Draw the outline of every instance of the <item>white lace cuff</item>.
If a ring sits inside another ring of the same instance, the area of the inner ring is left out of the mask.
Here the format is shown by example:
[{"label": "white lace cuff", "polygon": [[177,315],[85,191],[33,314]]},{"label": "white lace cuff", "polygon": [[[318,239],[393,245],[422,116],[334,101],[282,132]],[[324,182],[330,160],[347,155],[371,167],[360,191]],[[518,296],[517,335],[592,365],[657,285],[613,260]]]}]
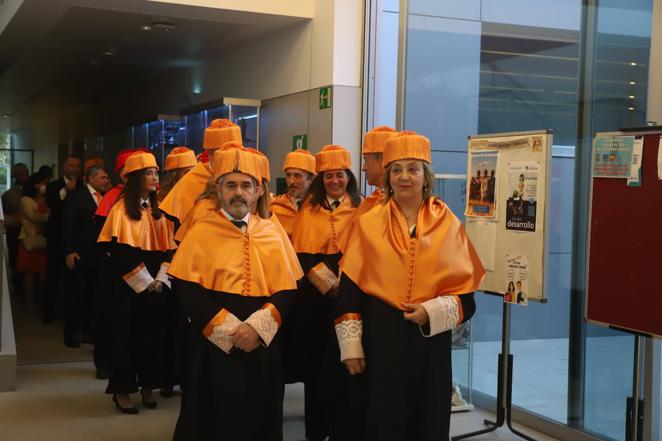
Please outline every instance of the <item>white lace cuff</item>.
[{"label": "white lace cuff", "polygon": [[160,267],[160,269],[155,279],[161,282],[165,285],[170,289],[171,289],[171,282],[167,274],[168,269],[170,264],[167,262],[163,262]]},{"label": "white lace cuff", "polygon": [[207,325],[203,331],[203,335],[211,342],[226,353],[229,354],[233,347],[232,338],[229,333],[242,323],[237,317],[226,309],[222,309]]},{"label": "white lace cuff", "polygon": [[353,316],[357,316],[358,318],[343,319],[343,316],[338,320],[336,320],[335,329],[339,345],[341,362],[350,359],[361,358],[365,358],[364,352],[362,346],[362,321],[359,314],[350,314]]},{"label": "white lace cuff", "polygon": [[449,295],[445,296],[440,296],[430,300],[426,301],[421,304],[426,311],[429,317],[429,324],[430,332],[426,335],[422,328],[421,331],[425,337],[429,337],[452,329],[460,323],[461,307],[457,296]]},{"label": "white lace cuff", "polygon": [[255,330],[262,340],[263,346],[268,347],[278,331],[280,324],[280,314],[275,306],[270,303],[267,303],[259,310],[250,315],[245,322]]},{"label": "white lace cuff", "polygon": [[137,293],[140,293],[146,290],[151,284],[154,280],[147,269],[143,263],[142,263],[128,273],[123,276],[123,278],[128,285]]},{"label": "white lace cuff", "polygon": [[331,271],[323,262],[320,262],[308,272],[307,276],[311,283],[323,294],[325,294],[331,290],[338,282],[338,276]]}]

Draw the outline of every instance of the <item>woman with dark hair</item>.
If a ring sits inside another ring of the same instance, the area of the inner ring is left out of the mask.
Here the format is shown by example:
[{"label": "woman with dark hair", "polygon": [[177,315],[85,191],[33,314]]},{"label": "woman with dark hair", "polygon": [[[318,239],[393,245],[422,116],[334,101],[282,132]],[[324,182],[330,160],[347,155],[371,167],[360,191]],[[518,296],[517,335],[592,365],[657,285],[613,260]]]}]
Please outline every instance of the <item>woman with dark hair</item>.
[{"label": "woman with dark hair", "polygon": [[21,273],[26,306],[29,310],[34,311],[36,307],[35,300],[35,293],[40,292],[44,285],[47,268],[47,243],[43,231],[49,216],[49,210],[45,203],[45,190],[49,178],[38,171],[29,177],[23,191],[21,199],[21,227],[18,238],[19,240],[17,258],[17,272]]},{"label": "woman with dark hair", "polygon": [[507,291],[505,292],[504,297],[504,301],[509,303],[513,303],[515,299],[514,300],[515,292],[515,286],[513,282],[514,281],[510,281],[508,285]]},{"label": "woman with dark hair", "polygon": [[159,208],[157,199],[158,169],[154,156],[150,153],[139,152],[127,158],[123,172],[127,180],[120,196],[108,215],[98,241],[105,244],[110,254],[110,266],[114,276],[113,298],[111,315],[115,318],[112,334],[112,354],[107,393],[112,395],[117,408],[123,413],[134,414],[138,413],[129,395],[140,390],[144,407],[154,409],[157,405],[152,391],[163,384],[164,348],[166,327],[167,301],[170,289],[170,282],[166,273],[175,245],[173,238],[173,223],[165,217]]},{"label": "woman with dark hair", "polygon": [[338,359],[338,348],[333,329],[333,323],[339,278],[340,243],[342,234],[361,201],[356,179],[350,169],[351,163],[349,151],[339,146],[331,145],[324,147],[316,156],[318,174],[311,184],[308,195],[297,215],[293,230],[292,241],[305,275],[300,287],[286,334],[286,382],[304,381],[305,387],[305,412],[306,436],[308,440],[323,440],[330,435],[332,440],[342,440],[351,439],[350,419],[344,416],[344,373]]},{"label": "woman with dark hair", "polygon": [[352,223],[348,236],[348,244],[340,264],[341,271],[336,328],[341,360],[351,375],[363,377],[365,389],[352,394],[346,405],[362,401],[363,427],[357,429],[359,439],[373,441],[440,441],[449,439],[452,386],[451,365],[451,330],[472,317],[475,310],[473,294],[483,279],[484,269],[459,220],[441,200],[432,194],[434,176],[430,168],[430,144],[428,139],[412,132],[403,132],[386,141],[383,163],[386,167],[385,200]]}]

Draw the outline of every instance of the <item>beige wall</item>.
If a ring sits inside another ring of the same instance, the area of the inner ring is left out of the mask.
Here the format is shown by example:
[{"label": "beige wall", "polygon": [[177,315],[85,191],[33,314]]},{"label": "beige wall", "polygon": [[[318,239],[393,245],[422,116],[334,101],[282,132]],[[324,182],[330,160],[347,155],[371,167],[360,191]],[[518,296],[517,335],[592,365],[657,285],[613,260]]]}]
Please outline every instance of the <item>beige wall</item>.
[{"label": "beige wall", "polygon": [[164,3],[191,6],[249,12],[253,12],[265,14],[273,14],[306,17],[313,17],[314,0],[147,0],[156,3]]}]

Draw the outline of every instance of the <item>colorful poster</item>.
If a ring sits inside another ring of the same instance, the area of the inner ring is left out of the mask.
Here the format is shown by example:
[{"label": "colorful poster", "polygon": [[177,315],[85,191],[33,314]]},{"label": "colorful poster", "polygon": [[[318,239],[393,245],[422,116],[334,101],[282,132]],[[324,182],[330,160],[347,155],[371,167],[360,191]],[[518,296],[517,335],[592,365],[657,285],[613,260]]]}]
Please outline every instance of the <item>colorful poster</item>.
[{"label": "colorful poster", "polygon": [[497,172],[498,152],[496,151],[470,152],[470,174],[467,181],[467,205],[465,216],[469,216],[495,219],[496,211],[496,190],[498,187],[496,170]]},{"label": "colorful poster", "polygon": [[522,305],[528,305],[528,285],[529,263],[529,257],[524,255],[506,254],[506,274],[504,298],[504,302]]},{"label": "colorful poster", "polygon": [[643,137],[640,138],[636,139],[633,145],[632,159],[630,175],[627,181],[627,186],[634,187],[641,187],[641,170],[643,151],[643,145],[644,141]]},{"label": "colorful poster", "polygon": [[536,232],[536,219],[538,195],[538,186],[539,172],[541,166],[539,162],[513,162],[508,164],[508,198],[506,202],[506,229],[513,231]]},{"label": "colorful poster", "polygon": [[593,177],[614,178],[629,178],[631,173],[632,155],[635,136],[628,136],[626,137],[600,137],[594,139],[593,150],[594,154],[593,169]]}]

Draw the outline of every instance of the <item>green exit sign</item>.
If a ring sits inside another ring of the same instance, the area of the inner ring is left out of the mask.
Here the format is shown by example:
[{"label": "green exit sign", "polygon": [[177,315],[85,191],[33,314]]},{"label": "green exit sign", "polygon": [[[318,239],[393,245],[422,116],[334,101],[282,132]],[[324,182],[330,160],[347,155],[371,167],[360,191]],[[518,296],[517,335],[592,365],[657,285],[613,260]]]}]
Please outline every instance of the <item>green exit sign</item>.
[{"label": "green exit sign", "polygon": [[319,109],[327,109],[332,107],[332,87],[326,87],[320,88],[319,95]]},{"label": "green exit sign", "polygon": [[292,138],[292,150],[299,149],[308,149],[307,140],[307,134],[304,134],[300,135],[294,135]]}]

